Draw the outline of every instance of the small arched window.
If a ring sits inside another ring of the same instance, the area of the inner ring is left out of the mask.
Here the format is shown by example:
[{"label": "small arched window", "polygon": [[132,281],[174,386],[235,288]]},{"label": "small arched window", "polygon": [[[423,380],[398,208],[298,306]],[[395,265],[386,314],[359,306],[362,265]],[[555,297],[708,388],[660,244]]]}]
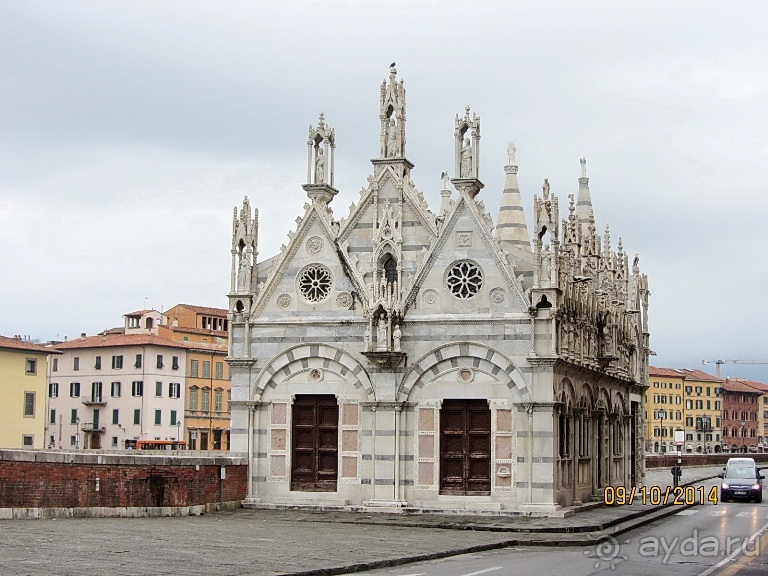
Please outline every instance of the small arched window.
[{"label": "small arched window", "polygon": [[152,329],[153,327],[153,319],[149,317],[147,318],[146,319],[146,329]]},{"label": "small arched window", "polygon": [[389,257],[384,264],[384,274],[388,285],[397,281],[397,265],[393,257]]}]

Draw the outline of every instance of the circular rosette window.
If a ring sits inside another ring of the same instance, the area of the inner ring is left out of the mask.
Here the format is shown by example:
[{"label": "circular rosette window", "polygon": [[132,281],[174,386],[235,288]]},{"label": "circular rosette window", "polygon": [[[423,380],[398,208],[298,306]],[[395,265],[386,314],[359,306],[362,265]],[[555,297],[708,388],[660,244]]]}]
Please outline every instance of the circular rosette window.
[{"label": "circular rosette window", "polygon": [[314,303],[320,302],[326,299],[331,292],[332,284],[332,276],[330,270],[324,266],[320,265],[311,265],[304,269],[298,276],[299,291],[305,300]]},{"label": "circular rosette window", "polygon": [[451,293],[456,297],[460,299],[470,299],[477,295],[482,287],[483,283],[483,279],[482,272],[476,264],[470,261],[461,261],[454,264],[448,271],[446,280],[447,286]]}]

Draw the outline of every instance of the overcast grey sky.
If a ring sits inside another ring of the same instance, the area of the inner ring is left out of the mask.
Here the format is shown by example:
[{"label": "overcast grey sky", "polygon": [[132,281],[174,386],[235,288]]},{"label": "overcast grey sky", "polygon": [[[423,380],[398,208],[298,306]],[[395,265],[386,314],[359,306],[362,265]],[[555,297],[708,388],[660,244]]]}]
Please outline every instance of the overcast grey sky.
[{"label": "overcast grey sky", "polygon": [[[580,156],[586,156],[598,229],[609,223],[614,243],[620,236],[630,257],[637,252],[650,279],[653,363],[659,366],[700,368],[702,359],[768,359],[765,334],[768,323],[765,215],[768,211],[768,73],[768,2],[661,2],[359,1],[141,2],[0,0],[0,335],[24,334],[44,340],[90,334],[122,323],[122,315],[145,306],[164,310],[178,303],[226,307],[232,208],[247,194],[260,211],[260,259],[275,254],[303,210],[307,128],[322,110],[337,135],[335,215],[344,217],[372,169],[368,160],[378,154],[378,89],[393,59],[408,91],[408,158],[417,165],[412,177],[435,211],[439,205],[440,172],[452,169],[453,117],[468,104],[482,117],[482,197],[495,219],[503,185],[507,141],[516,142],[520,185],[530,223],[532,197],[546,176],[565,208],[568,194],[577,192]],[[768,366],[725,366],[724,374],[768,381]]]}]

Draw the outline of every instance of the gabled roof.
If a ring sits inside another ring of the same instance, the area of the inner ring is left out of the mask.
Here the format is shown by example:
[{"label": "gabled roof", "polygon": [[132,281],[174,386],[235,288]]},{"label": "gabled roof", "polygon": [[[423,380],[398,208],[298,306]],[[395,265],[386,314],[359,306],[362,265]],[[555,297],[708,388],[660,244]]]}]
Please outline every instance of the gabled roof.
[{"label": "gabled roof", "polygon": [[138,346],[147,345],[186,349],[190,347],[185,343],[162,338],[153,334],[107,334],[80,338],[58,344],[54,347],[59,350],[84,349],[123,346]]},{"label": "gabled roof", "polygon": [[227,309],[184,304],[178,304],[164,313],[167,314],[172,309],[178,307],[183,307],[188,309],[197,313],[210,315],[215,316],[221,316],[226,317],[228,313]]},{"label": "gabled roof", "polygon": [[728,381],[735,381],[746,385],[753,388],[759,392],[764,394],[768,392],[768,385],[758,382],[742,378],[729,378]]},{"label": "gabled roof", "polygon": [[60,353],[52,348],[33,343],[19,338],[11,338],[3,336],[0,336],[0,349],[4,349],[24,351],[35,352],[49,354],[53,354]]},{"label": "gabled roof", "polygon": [[685,378],[685,374],[681,373],[679,370],[670,368],[662,368],[651,366],[649,366],[649,376],[668,377],[681,378],[681,379]]},{"label": "gabled roof", "polygon": [[100,333],[100,335],[125,334],[125,328],[123,327],[113,327],[115,328],[110,328],[105,330]]},{"label": "gabled roof", "polygon": [[756,394],[761,395],[762,391],[748,384],[746,380],[740,379],[733,379],[727,378],[724,382],[723,380],[722,388],[727,391],[734,392],[740,392]]},{"label": "gabled roof", "polygon": [[141,316],[148,313],[153,312],[159,312],[153,309],[147,309],[143,310],[132,312],[125,314],[124,313],[124,317],[131,316]]},{"label": "gabled roof", "polygon": [[723,382],[723,379],[713,376],[701,370],[695,369],[694,370],[688,369],[680,369],[679,371],[684,374],[686,379],[695,381],[710,382]]}]

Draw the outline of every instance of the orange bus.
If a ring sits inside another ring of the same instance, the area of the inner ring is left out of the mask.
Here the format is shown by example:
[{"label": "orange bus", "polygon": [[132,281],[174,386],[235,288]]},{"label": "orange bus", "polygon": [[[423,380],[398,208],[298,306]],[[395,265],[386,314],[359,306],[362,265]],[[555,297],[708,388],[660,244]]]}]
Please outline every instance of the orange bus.
[{"label": "orange bus", "polygon": [[186,441],[168,440],[136,440],[130,443],[135,445],[129,447],[129,441],[126,441],[126,448],[134,448],[138,450],[150,450],[154,451],[175,450],[186,450]]}]

